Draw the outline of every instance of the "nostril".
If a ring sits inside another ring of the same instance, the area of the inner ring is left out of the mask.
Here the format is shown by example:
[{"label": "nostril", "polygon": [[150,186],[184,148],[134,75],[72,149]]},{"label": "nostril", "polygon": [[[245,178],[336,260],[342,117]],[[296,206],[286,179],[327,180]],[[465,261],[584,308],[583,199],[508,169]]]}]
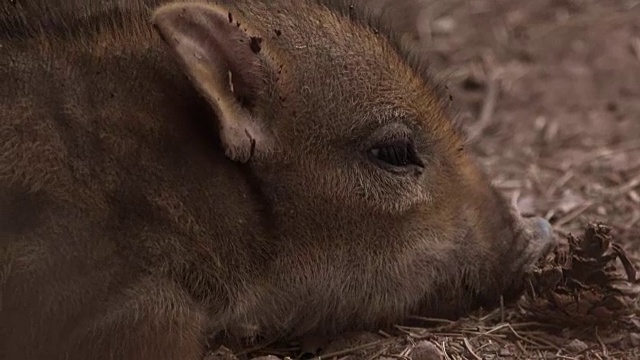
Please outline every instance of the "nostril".
[{"label": "nostril", "polygon": [[545,256],[555,248],[558,244],[551,225],[546,219],[540,217],[536,217],[529,220],[530,231],[532,236],[531,240],[534,247],[538,249],[539,256]]},{"label": "nostril", "polygon": [[519,240],[525,242],[526,249],[523,255],[528,259],[527,261],[534,261],[526,266],[533,266],[535,262],[536,262],[542,258],[545,258],[557,247],[558,243],[554,233],[552,225],[545,219],[540,217],[531,217],[529,218],[523,218],[524,231],[523,231]]},{"label": "nostril", "polygon": [[536,235],[535,237],[541,240],[545,239],[546,240],[553,240],[553,229],[550,223],[546,219],[539,217],[532,219],[533,229]]},{"label": "nostril", "polygon": [[523,235],[528,241],[537,246],[541,246],[545,247],[547,246],[556,244],[556,239],[552,225],[545,219],[541,217],[528,217],[530,218],[523,218],[525,231]]}]

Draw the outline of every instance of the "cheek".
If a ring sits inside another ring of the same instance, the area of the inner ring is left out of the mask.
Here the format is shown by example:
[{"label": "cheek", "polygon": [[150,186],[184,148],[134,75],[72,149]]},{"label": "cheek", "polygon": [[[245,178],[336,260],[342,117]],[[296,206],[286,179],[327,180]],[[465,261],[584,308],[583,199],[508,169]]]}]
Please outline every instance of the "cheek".
[{"label": "cheek", "polygon": [[355,163],[342,163],[312,159],[305,159],[294,163],[290,163],[281,177],[287,185],[294,196],[306,200],[311,203],[324,204],[336,209],[354,210],[391,215],[404,213],[417,206],[431,207],[435,196],[438,192],[428,175],[415,176],[397,175]]},{"label": "cheek", "polygon": [[432,196],[428,185],[420,182],[421,178],[397,175],[374,170],[367,170],[354,172],[347,183],[353,195],[353,200],[360,206],[371,210],[372,211],[391,215],[398,214],[402,214],[418,206],[429,206],[432,202]]}]

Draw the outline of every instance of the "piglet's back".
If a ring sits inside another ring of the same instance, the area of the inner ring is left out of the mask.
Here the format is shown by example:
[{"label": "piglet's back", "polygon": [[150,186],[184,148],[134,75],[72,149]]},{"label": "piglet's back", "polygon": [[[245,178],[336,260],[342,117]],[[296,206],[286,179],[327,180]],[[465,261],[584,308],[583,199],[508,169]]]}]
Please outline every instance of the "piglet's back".
[{"label": "piglet's back", "polygon": [[[182,74],[156,49],[159,40],[145,27],[150,13],[141,11],[121,14],[142,19],[125,38],[118,27],[94,35],[85,28],[68,25],[61,38],[32,35],[41,30],[61,25],[42,15],[42,28],[12,20],[19,9],[4,8],[5,30],[0,35],[0,201],[0,282],[2,297],[0,313],[0,327],[0,349],[6,349],[4,341],[12,341],[12,350],[32,347],[34,338],[45,339],[53,344],[64,342],[64,330],[86,315],[109,307],[107,295],[135,285],[151,275],[161,278],[183,280],[195,265],[215,275],[204,288],[215,289],[221,285],[212,279],[241,277],[243,273],[243,261],[251,256],[238,256],[238,252],[252,252],[252,245],[242,246],[241,239],[251,240],[262,225],[252,214],[259,210],[259,195],[253,190],[252,177],[230,161],[219,148],[210,119],[213,115]],[[236,256],[235,268],[227,273],[218,259]],[[106,18],[97,25],[107,27],[112,19]],[[9,334],[23,334],[16,339]]]}]

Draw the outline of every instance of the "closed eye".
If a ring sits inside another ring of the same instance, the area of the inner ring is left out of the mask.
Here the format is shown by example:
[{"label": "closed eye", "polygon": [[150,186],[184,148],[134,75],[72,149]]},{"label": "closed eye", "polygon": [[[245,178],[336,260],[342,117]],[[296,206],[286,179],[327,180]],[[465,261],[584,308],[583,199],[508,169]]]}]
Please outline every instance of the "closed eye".
[{"label": "closed eye", "polygon": [[413,166],[417,166],[423,168],[424,164],[419,157],[414,144],[408,140],[398,140],[394,141],[388,142],[372,147],[369,151],[370,156],[380,165],[398,168]]}]

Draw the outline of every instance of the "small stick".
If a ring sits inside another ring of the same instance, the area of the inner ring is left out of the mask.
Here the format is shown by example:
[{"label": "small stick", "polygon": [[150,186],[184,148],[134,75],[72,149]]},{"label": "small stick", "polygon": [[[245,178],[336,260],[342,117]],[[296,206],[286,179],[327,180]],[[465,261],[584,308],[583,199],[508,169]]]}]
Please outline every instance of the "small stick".
[{"label": "small stick", "polygon": [[600,14],[596,17],[590,14],[579,16],[574,16],[564,23],[550,26],[539,26],[536,28],[532,29],[530,39],[533,41],[538,42],[549,36],[557,35],[558,31],[562,29],[568,29],[585,26],[593,26],[595,21],[598,25],[609,25],[613,23],[626,21],[637,18],[640,7],[635,5],[623,11],[614,11],[607,14]]},{"label": "small stick", "polygon": [[635,139],[621,144],[614,148],[599,148],[595,150],[588,154],[583,158],[575,165],[581,166],[604,157],[608,157],[610,156],[633,151],[640,150],[640,140]]},{"label": "small stick", "polygon": [[602,351],[604,357],[608,358],[608,350],[606,346],[602,340],[598,332],[598,327],[595,327],[595,335],[601,347],[601,351]]},{"label": "small stick", "polygon": [[465,346],[471,355],[471,356],[477,360],[482,360],[482,358],[477,355],[472,348],[472,347],[467,338],[463,338],[463,341]]},{"label": "small stick", "polygon": [[593,202],[589,201],[587,201],[581,206],[577,209],[572,211],[568,214],[566,215],[555,223],[554,226],[558,227],[563,225],[569,222],[580,215],[593,205]]},{"label": "small stick", "polygon": [[612,189],[607,189],[606,192],[609,195],[614,196],[618,196],[622,194],[626,193],[638,186],[640,185],[640,174],[639,174],[624,184]]},{"label": "small stick", "polygon": [[552,196],[558,189],[563,187],[574,175],[574,171],[567,171],[564,175],[551,185],[547,191],[546,192],[546,196]]},{"label": "small stick", "polygon": [[470,143],[474,142],[491,123],[494,114],[498,96],[499,94],[499,86],[498,77],[493,70],[488,74],[487,87],[487,93],[485,97],[482,109],[477,122],[471,126],[468,132],[467,138]]},{"label": "small stick", "polygon": [[630,221],[624,226],[625,230],[630,230],[639,220],[640,222],[640,212],[636,212]]},{"label": "small stick", "polygon": [[450,320],[446,319],[434,318],[425,317],[415,316],[410,316],[409,319],[413,319],[418,320],[429,322],[436,322],[440,323],[451,324],[455,322],[455,321]]},{"label": "small stick", "polygon": [[441,346],[442,350],[443,355],[444,353],[445,359],[450,360],[451,358],[448,354],[446,347],[446,345],[445,341],[443,341]]},{"label": "small stick", "polygon": [[328,359],[330,358],[348,354],[357,351],[361,350],[366,349],[380,345],[388,345],[395,341],[394,339],[386,339],[364,344],[350,348],[319,356],[314,358],[316,360]]},{"label": "small stick", "polygon": [[631,45],[634,51],[634,53],[639,62],[640,62],[640,38],[636,37],[631,41]]},{"label": "small stick", "polygon": [[388,347],[384,347],[384,348],[374,354],[366,359],[369,360],[373,360],[380,357],[383,354],[388,350]]}]

